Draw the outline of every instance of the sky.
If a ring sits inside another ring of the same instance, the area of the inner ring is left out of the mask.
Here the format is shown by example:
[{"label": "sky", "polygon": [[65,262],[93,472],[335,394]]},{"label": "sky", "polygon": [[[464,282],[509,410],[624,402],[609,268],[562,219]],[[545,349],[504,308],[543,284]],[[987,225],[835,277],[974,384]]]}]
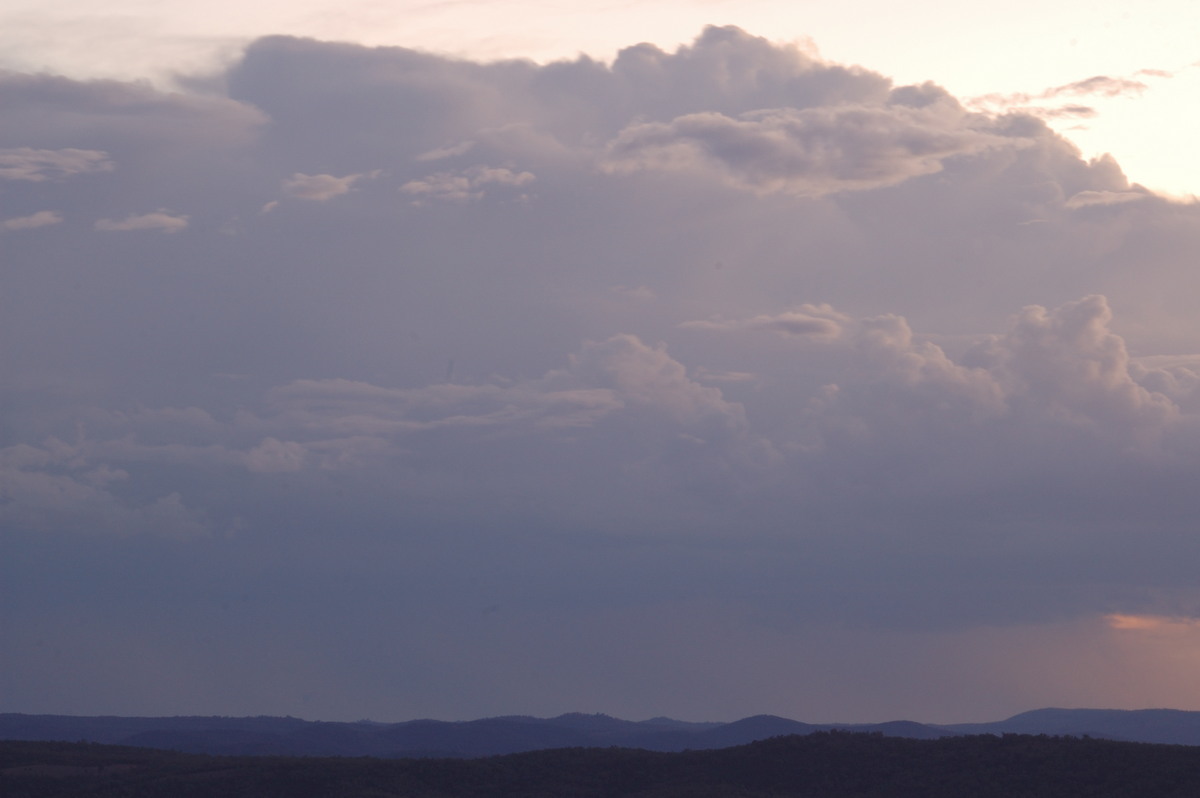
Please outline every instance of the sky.
[{"label": "sky", "polygon": [[916,3],[901,19],[885,4],[666,2],[585,7],[546,3],[105,3],[0,3],[0,436],[0,712],[121,715],[286,715],[325,720],[444,718],[598,712],[634,719],[730,720],[764,712],[812,722],[993,720],[1041,706],[1200,709],[1200,598],[1195,477],[1200,463],[1199,182],[1195,158],[1196,10],[1182,4],[1050,3],[984,11],[941,2]]}]

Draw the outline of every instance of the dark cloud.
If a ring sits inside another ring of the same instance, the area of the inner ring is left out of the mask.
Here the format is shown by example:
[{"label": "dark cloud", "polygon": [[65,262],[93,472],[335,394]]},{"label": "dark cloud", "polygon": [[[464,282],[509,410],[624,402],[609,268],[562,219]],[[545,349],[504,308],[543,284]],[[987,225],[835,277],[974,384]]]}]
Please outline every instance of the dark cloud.
[{"label": "dark cloud", "polygon": [[[1050,98],[1062,95],[1077,96],[1088,96],[1097,95],[1107,97],[1113,97],[1134,94],[1140,94],[1147,90],[1148,86],[1143,82],[1126,78],[1115,78],[1107,76],[1093,76],[1093,77],[1049,89],[1042,94],[1042,98]],[[1152,73],[1143,71],[1144,75]]]},{"label": "dark cloud", "polygon": [[[1062,96],[1077,97],[1097,96],[1110,98],[1114,97],[1143,94],[1149,87],[1146,83],[1130,78],[1117,78],[1106,76],[1094,76],[1089,78],[1046,89],[1038,93],[991,94],[973,98],[973,102],[990,106],[1028,106],[1037,101],[1052,100]],[[1168,74],[1153,70],[1140,70],[1137,74],[1160,76]]]},{"label": "dark cloud", "polygon": [[[226,95],[157,92],[144,86],[13,75],[0,77],[4,260],[0,517],[9,557],[0,568],[15,657],[4,684],[13,711],[204,712],[393,717],[585,710],[694,716],[776,713],[951,712],[1008,677],[977,675],[942,700],[920,656],[932,645],[972,675],[988,657],[1031,656],[1057,632],[1105,642],[1105,614],[1195,614],[1194,474],[1200,457],[1194,303],[1200,210],[1133,186],[1110,157],[1088,161],[1031,113],[974,114],[936,85],[898,86],[870,70],[831,64],[733,28],[710,28],[676,53],[637,44],[608,64],[592,61],[475,63],[416,52],[277,37],[255,41],[225,75]],[[856,699],[844,663],[893,661],[908,662],[903,678],[862,666],[894,688]],[[1055,89],[1067,98],[1135,88],[1106,78]],[[995,706],[1026,710],[1035,692],[1022,682]],[[59,622],[85,604],[88,632],[67,633]],[[155,670],[171,671],[161,696],[137,693]],[[747,686],[717,702],[718,687],[739,673]],[[780,704],[799,676],[814,688]],[[60,701],[57,680],[87,685]],[[278,662],[302,662],[277,684]],[[1056,674],[1078,670],[1065,650]]]},{"label": "dark cloud", "polygon": [[1057,104],[1063,98],[1085,98],[1092,97],[1108,99],[1140,96],[1150,89],[1150,85],[1136,78],[1141,77],[1171,78],[1174,73],[1155,69],[1141,69],[1129,77],[1115,77],[1100,75],[1045,89],[1040,92],[993,93],[970,98],[966,101],[969,107],[995,113],[1004,111],[1023,114],[1051,120],[1075,118],[1082,119],[1095,117],[1098,113],[1094,107],[1076,102]]}]

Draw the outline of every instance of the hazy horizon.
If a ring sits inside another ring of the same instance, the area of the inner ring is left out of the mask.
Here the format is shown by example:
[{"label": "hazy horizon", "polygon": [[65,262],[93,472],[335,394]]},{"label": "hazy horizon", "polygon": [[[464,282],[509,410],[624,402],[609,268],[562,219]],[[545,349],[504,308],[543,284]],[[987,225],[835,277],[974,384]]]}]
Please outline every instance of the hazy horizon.
[{"label": "hazy horizon", "polygon": [[519,719],[551,721],[566,717],[601,717],[613,720],[638,724],[665,722],[704,726],[720,726],[758,718],[775,718],[815,726],[870,726],[898,722],[908,722],[935,727],[972,726],[1003,722],[1020,716],[1044,712],[1167,712],[1200,713],[1200,710],[1181,710],[1169,707],[1145,707],[1125,709],[1114,709],[1102,707],[1036,707],[1000,717],[937,721],[908,717],[893,717],[851,721],[832,718],[805,718],[785,716],[767,712],[753,715],[727,718],[683,718],[659,715],[642,717],[622,717],[599,711],[568,711],[550,715],[533,715],[522,713],[454,718],[430,717],[426,716],[392,719],[364,717],[351,720],[287,715],[218,715],[196,714],[161,715],[83,715],[68,713],[45,713],[0,711],[0,715],[8,714],[35,717],[51,717],[99,719],[166,719],[209,718],[231,720],[251,720],[263,718],[319,723],[369,724],[382,726],[424,722],[460,724],[494,720]]}]

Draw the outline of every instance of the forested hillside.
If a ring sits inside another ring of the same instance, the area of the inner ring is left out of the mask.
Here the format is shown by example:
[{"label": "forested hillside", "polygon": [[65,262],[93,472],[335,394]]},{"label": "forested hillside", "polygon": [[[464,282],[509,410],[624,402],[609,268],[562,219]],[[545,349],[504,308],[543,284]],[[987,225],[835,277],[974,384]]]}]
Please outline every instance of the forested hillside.
[{"label": "forested hillside", "polygon": [[224,757],[79,743],[0,742],[0,793],[8,798],[318,798],[479,798],[492,795],[513,798],[719,797],[724,798],[817,798],[1000,797],[1127,796],[1194,797],[1200,780],[1200,748],[1126,743],[1092,739],[1013,735],[918,740],[839,732],[806,735],[782,737],[728,749],[666,753],[614,748],[569,748],[478,759],[423,759]]}]

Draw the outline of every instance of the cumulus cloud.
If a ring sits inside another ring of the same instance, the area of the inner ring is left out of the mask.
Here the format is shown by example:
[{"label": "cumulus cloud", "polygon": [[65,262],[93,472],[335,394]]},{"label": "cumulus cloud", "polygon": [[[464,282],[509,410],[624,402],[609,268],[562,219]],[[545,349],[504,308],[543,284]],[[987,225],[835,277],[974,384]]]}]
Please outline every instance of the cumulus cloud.
[{"label": "cumulus cloud", "polygon": [[67,148],[53,150],[28,147],[0,148],[0,179],[17,181],[40,182],[64,179],[75,175],[113,171],[114,165],[108,154],[102,151]]},{"label": "cumulus cloud", "polygon": [[1159,431],[1175,415],[1177,408],[1166,396],[1145,389],[1132,378],[1130,357],[1124,340],[1109,329],[1113,317],[1105,297],[1093,295],[1049,311],[1039,306],[1026,307],[1018,317],[1010,330],[993,344],[978,351],[975,356],[1001,379],[1010,391],[1041,413],[1093,422],[1102,435],[1146,424]]},{"label": "cumulus cloud", "polygon": [[131,214],[123,219],[118,220],[110,219],[102,219],[95,222],[94,229],[106,232],[158,231],[165,233],[176,233],[188,227],[188,215],[176,214],[162,210],[141,214]]},{"label": "cumulus cloud", "polygon": [[741,427],[744,423],[742,409],[737,405],[725,401],[719,390],[699,385],[688,377],[685,366],[669,356],[664,345],[649,347],[633,336],[619,335],[602,342],[588,342],[580,352],[572,356],[568,370],[551,373],[544,378],[547,384],[554,385],[569,379],[613,391],[625,400],[660,410],[678,422],[689,423],[711,418],[721,419],[722,426]]},{"label": "cumulus cloud", "polygon": [[[1014,318],[1007,330],[954,359],[933,342],[917,340],[907,322],[896,316],[857,320],[847,350],[848,366],[811,399],[804,411],[811,427],[809,437],[798,438],[797,463],[819,471],[813,486],[887,514],[894,505],[915,502],[944,507],[938,524],[973,524],[951,508],[961,501],[987,514],[1003,528],[1032,514],[1043,534],[1061,542],[1090,533],[1097,545],[1107,545],[1107,532],[1084,532],[1098,507],[1104,507],[1113,529],[1134,523],[1144,507],[1092,492],[1088,485],[1106,483],[1118,497],[1156,472],[1159,480],[1196,452],[1196,418],[1187,415],[1131,362],[1124,340],[1111,330],[1112,315],[1104,298],[1094,295],[1052,309],[1031,305]],[[1154,514],[1155,522],[1173,526],[1166,511]],[[1188,500],[1180,494],[1157,500],[1169,504]],[[860,523],[882,523],[871,509]],[[1012,529],[994,534],[1020,534]]]}]

